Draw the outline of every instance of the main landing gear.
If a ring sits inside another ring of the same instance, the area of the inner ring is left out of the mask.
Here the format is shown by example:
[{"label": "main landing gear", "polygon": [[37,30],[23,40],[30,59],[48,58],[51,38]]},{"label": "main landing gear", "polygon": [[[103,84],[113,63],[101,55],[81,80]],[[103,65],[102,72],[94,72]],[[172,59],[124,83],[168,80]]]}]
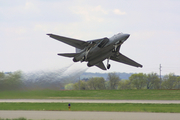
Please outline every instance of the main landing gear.
[{"label": "main landing gear", "polygon": [[108,58],[107,61],[107,69],[110,69],[111,65],[109,63],[109,59],[111,58]]},{"label": "main landing gear", "polygon": [[110,69],[111,65],[109,63],[107,66],[107,69]]}]

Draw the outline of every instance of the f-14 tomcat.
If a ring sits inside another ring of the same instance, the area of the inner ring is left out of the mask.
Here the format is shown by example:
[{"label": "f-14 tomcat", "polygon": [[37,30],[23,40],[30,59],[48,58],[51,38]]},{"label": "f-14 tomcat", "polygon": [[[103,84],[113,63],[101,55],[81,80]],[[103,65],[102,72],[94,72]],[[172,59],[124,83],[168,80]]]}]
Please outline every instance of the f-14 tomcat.
[{"label": "f-14 tomcat", "polygon": [[[127,34],[119,33],[110,38],[104,37],[106,38],[97,39],[88,41],[84,41],[76,39],[70,38],[52,34],[46,34],[53,38],[59,41],[63,42],[76,48],[76,53],[60,53],[57,55],[68,57],[73,57],[73,61],[76,62],[80,61],[83,62],[88,62],[87,65],[88,67],[95,66],[96,66],[102,69],[103,70],[110,69],[110,67],[109,60],[113,60],[117,62],[119,62],[133,66],[138,67],[142,67],[142,65],[136,62],[125,56],[119,52],[121,45],[129,38],[130,34]],[[105,67],[103,63],[103,62],[106,58],[107,60],[107,66]]]}]

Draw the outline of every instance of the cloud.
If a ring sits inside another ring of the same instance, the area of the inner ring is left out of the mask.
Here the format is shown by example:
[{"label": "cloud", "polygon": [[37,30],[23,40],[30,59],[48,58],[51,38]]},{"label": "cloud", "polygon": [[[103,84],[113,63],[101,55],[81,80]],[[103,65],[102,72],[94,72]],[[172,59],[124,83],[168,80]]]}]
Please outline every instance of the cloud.
[{"label": "cloud", "polygon": [[114,14],[121,15],[126,15],[126,12],[123,12],[118,9],[114,9],[113,12]]},{"label": "cloud", "polygon": [[38,7],[34,4],[36,3],[29,2],[26,2],[24,8],[26,10],[34,11],[38,11]]},{"label": "cloud", "polygon": [[108,14],[108,10],[107,12],[106,10],[102,8],[103,7],[99,5],[97,6],[91,10],[95,12],[100,12],[102,14]]},{"label": "cloud", "polygon": [[103,7],[99,5],[97,6],[91,6],[85,7],[87,6],[83,7],[85,6],[78,6],[74,8],[73,9],[72,11],[76,14],[81,16],[83,20],[83,21],[88,22],[103,22],[104,20],[104,16],[108,14],[108,11],[104,9],[103,8]]}]

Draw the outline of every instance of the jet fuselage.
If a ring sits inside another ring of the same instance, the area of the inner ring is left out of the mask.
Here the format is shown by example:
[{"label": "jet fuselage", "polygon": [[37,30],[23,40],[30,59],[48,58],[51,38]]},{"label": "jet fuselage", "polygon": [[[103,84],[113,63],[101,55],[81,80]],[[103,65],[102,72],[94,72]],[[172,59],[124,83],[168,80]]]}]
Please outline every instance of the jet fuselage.
[{"label": "jet fuselage", "polygon": [[[112,37],[108,39],[109,38],[105,38],[109,40],[108,41],[104,47],[100,47],[98,46],[102,43],[94,43],[92,42],[91,46],[93,47],[89,48],[89,46],[83,50],[82,49],[82,53],[78,56],[77,55],[74,59],[74,62],[78,62],[79,61],[84,62],[82,61],[87,61],[88,63],[87,65],[90,67],[94,65],[95,65],[101,61],[103,61],[111,56],[112,53],[115,52],[118,47],[126,40],[127,40],[130,35],[128,34],[124,34],[120,33],[116,35],[115,35]],[[83,58],[85,55],[87,51],[88,48],[89,50],[87,54],[86,58]]]},{"label": "jet fuselage", "polygon": [[111,68],[110,67],[109,61],[110,59],[114,61],[126,64],[137,67],[142,67],[142,65],[125,56],[119,52],[120,48],[124,41],[126,41],[130,35],[131,34],[127,34],[119,33],[110,38],[104,37],[106,38],[97,39],[88,41],[84,41],[72,38],[69,38],[57,35],[51,34],[46,34],[53,38],[59,41],[63,42],[72,46],[76,48],[76,53],[59,53],[58,55],[66,57],[73,57],[73,61],[76,62],[80,61],[83,62],[85,61],[88,62],[87,65],[88,67],[95,66],[96,66],[102,69],[102,70],[106,70],[106,68],[103,63],[104,60],[107,59],[107,69]]}]

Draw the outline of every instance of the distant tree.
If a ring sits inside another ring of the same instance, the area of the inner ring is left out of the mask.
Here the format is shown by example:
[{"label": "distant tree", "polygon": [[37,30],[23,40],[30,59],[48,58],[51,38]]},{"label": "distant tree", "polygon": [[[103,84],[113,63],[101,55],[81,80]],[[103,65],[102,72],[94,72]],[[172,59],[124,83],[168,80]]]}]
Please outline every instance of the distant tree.
[{"label": "distant tree", "polygon": [[157,74],[158,73],[150,73],[148,74],[147,75],[147,89],[160,89],[160,80]]},{"label": "distant tree", "polygon": [[136,89],[141,89],[145,87],[147,79],[146,74],[140,73],[136,74],[132,74],[129,78],[129,79],[132,84],[132,86],[133,84]]},{"label": "distant tree", "polygon": [[20,89],[22,86],[22,78],[21,80],[22,72],[20,71],[16,71],[7,75],[5,80],[6,82],[7,88],[12,90],[16,89]]},{"label": "distant tree", "polygon": [[176,87],[176,89],[180,89],[180,76],[177,76],[175,85]]},{"label": "distant tree", "polygon": [[95,78],[91,78],[87,81],[87,85],[89,89],[94,90],[100,90],[105,89],[105,81],[103,77],[93,77]]},{"label": "distant tree", "polygon": [[87,82],[88,89],[92,90],[96,90],[97,88],[96,87],[96,83],[95,78],[90,78]]},{"label": "distant tree", "polygon": [[109,91],[110,87],[110,81],[105,81],[105,89],[108,89]]},{"label": "distant tree", "polygon": [[0,72],[0,90],[3,89],[3,86],[5,75],[3,72]]},{"label": "distant tree", "polygon": [[162,89],[175,89],[177,80],[177,78],[174,73],[170,73],[170,74],[164,76],[163,79],[161,87],[162,85]]},{"label": "distant tree", "polygon": [[65,87],[66,90],[72,90],[73,89],[73,85],[75,84],[71,83],[68,83],[70,84],[66,84]]},{"label": "distant tree", "polygon": [[73,88],[75,90],[87,90],[88,89],[87,84],[85,81],[81,80],[78,82],[74,83]]},{"label": "distant tree", "polygon": [[3,90],[11,90],[20,89],[22,86],[22,81],[21,76],[22,78],[22,72],[21,71],[17,71],[15,72],[6,74],[2,73],[0,73],[0,89]]},{"label": "distant tree", "polygon": [[3,80],[5,75],[3,72],[0,72],[0,80]]},{"label": "distant tree", "polygon": [[131,89],[132,87],[131,88],[131,84],[130,80],[123,80],[119,81],[118,89]]},{"label": "distant tree", "polygon": [[121,80],[118,75],[114,72],[115,73],[108,73],[108,79],[107,77],[108,81],[109,79],[110,89],[117,89],[120,79]]},{"label": "distant tree", "polygon": [[73,84],[73,89],[76,90],[80,90],[80,81]]}]

